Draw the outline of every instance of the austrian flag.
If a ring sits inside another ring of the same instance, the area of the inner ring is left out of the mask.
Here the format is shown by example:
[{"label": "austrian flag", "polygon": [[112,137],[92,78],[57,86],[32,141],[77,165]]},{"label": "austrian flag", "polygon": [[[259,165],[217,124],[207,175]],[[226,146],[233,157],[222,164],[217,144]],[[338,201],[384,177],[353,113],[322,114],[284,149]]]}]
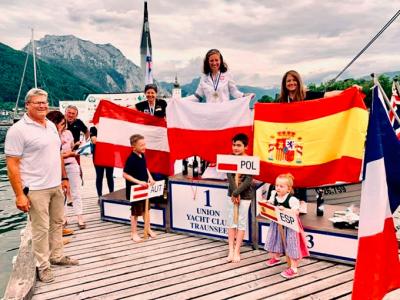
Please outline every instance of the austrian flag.
[{"label": "austrian flag", "polygon": [[148,196],[148,186],[144,186],[136,185],[137,186],[132,186],[131,197],[133,201],[138,200],[146,199]]},{"label": "austrian flag", "polygon": [[123,168],[127,158],[132,151],[130,143],[130,136],[134,134],[140,134],[144,136],[146,144],[146,152],[145,154],[148,168],[152,172],[169,175],[169,149],[167,135],[166,121],[162,118],[157,117],[134,110],[119,106],[109,101],[101,100],[93,118],[93,123],[98,125],[98,132],[95,156],[94,160],[97,165],[113,167]]}]

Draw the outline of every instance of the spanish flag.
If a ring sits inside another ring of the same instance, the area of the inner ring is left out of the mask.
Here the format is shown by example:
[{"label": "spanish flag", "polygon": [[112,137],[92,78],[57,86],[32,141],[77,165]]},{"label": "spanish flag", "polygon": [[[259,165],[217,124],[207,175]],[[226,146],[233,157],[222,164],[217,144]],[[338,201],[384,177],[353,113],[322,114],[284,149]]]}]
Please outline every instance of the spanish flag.
[{"label": "spanish flag", "polygon": [[354,87],[345,90],[340,94],[333,97],[315,100],[290,103],[259,103],[255,104],[254,129],[254,155],[260,156],[260,174],[257,178],[265,182],[273,183],[279,174],[290,172],[295,176],[295,187],[313,187],[338,183],[344,183],[359,182],[368,120],[368,113],[363,101],[364,95]]},{"label": "spanish flag", "polygon": [[263,201],[258,201],[258,202],[260,209],[260,215],[273,221],[277,222],[277,220],[278,220],[276,215],[275,206],[267,202]]}]

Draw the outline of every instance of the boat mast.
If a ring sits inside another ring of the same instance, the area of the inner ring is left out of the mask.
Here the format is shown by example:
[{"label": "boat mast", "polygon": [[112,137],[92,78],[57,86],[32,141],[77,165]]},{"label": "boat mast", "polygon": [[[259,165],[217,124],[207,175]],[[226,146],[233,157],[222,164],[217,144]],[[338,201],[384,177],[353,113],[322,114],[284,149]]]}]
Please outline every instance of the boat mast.
[{"label": "boat mast", "polygon": [[[14,110],[14,120],[17,120],[18,112],[18,104],[21,93],[22,88],[24,80],[27,64],[29,56],[29,52],[27,52],[23,72],[21,79],[20,85],[16,102]],[[37,88],[36,63],[35,55],[34,40],[34,31],[32,27],[32,32],[31,43],[33,59],[34,73],[34,82],[35,88]]]},{"label": "boat mast", "polygon": [[34,30],[33,28],[31,29],[32,33],[31,43],[33,59],[34,75],[34,85],[36,89],[37,87],[37,82],[36,65],[35,51],[34,36]]}]

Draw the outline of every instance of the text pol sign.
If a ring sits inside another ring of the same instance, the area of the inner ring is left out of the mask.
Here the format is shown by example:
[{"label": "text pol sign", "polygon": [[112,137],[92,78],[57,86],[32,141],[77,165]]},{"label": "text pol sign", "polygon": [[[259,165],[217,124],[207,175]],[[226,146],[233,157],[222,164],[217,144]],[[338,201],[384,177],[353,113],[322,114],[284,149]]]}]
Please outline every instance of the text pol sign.
[{"label": "text pol sign", "polygon": [[131,186],[131,193],[130,202],[133,202],[155,197],[163,195],[165,183],[165,179],[160,181],[156,181],[154,185],[152,186],[147,186],[135,185]]},{"label": "text pol sign", "polygon": [[254,156],[234,155],[227,155],[217,154],[217,172],[234,173],[244,174],[249,175],[259,175],[260,169],[260,161],[259,157]]}]

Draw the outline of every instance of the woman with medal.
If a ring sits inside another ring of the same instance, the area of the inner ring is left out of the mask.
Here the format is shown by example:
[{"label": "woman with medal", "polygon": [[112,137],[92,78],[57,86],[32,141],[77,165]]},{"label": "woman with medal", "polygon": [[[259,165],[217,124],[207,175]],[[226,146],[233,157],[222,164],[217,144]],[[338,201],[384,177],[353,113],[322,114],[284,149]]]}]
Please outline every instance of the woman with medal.
[{"label": "woman with medal", "polygon": [[146,98],[146,101],[143,101],[136,104],[135,107],[137,110],[158,117],[165,118],[166,114],[166,109],[167,103],[165,100],[161,99],[157,99],[157,94],[158,90],[156,85],[154,84],[147,84],[144,90]]},{"label": "woman with medal", "polygon": [[228,71],[228,67],[223,58],[219,50],[215,49],[211,49],[206,54],[203,65],[203,72],[197,89],[194,95],[197,101],[211,103],[219,103],[229,101],[231,97],[234,98],[239,98],[245,96],[245,94],[239,91],[231,75]]},{"label": "woman with medal", "polygon": [[[157,94],[158,90],[156,84],[147,84],[144,89],[144,92],[146,97],[146,101],[139,102],[135,106],[136,110],[161,118],[166,118],[166,112],[167,102],[162,99],[157,99]],[[166,180],[169,178],[162,174],[158,173],[150,173],[155,181],[162,180]],[[152,203],[159,203],[164,201],[163,195],[158,197],[152,198]]]}]

